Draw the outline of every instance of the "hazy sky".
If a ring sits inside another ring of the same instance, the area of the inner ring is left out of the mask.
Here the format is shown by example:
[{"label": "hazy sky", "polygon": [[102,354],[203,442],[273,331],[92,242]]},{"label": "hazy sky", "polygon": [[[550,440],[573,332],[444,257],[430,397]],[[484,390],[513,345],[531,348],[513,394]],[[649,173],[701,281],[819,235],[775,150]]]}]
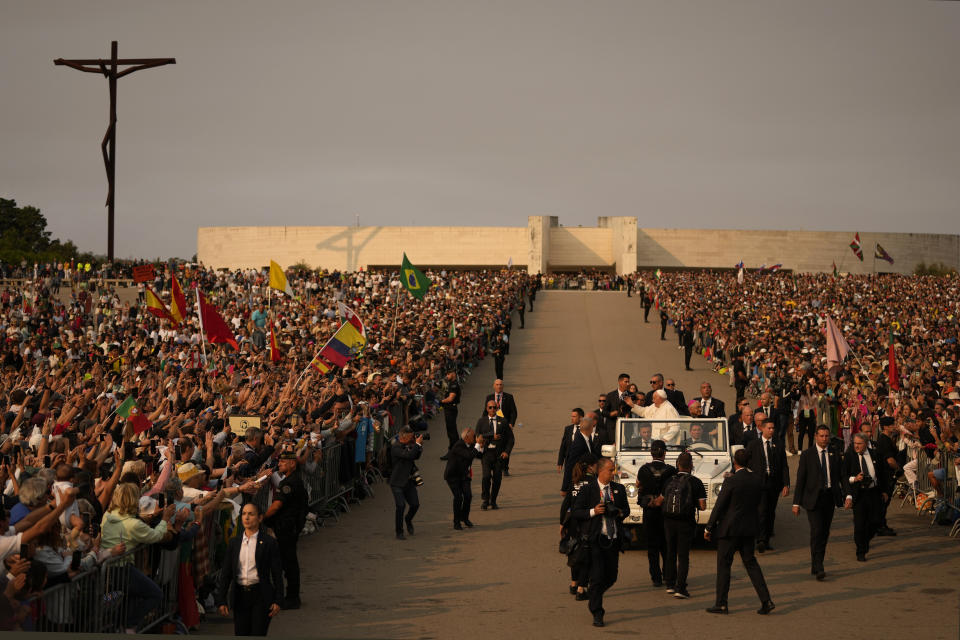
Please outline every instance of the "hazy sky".
[{"label": "hazy sky", "polygon": [[198,225],[337,225],[359,222],[364,225],[525,225],[527,215],[558,215],[562,224],[594,226],[598,215],[636,215],[641,227],[773,228],[958,233],[960,189],[960,3],[909,1],[555,1],[209,2],[0,0],[0,195],[42,208],[56,237],[73,239],[83,250],[106,251],[106,180],[98,145],[107,125],[108,95],[105,78],[53,65],[53,58],[108,58],[111,39],[119,40],[120,57],[176,57],[177,65],[136,72],[118,82],[117,256],[192,256]]}]

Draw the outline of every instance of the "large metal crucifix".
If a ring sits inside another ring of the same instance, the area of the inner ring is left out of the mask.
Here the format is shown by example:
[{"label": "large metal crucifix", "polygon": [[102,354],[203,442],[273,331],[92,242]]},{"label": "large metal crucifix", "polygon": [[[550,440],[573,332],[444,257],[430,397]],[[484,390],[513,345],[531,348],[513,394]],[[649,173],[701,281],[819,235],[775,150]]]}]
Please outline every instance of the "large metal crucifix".
[{"label": "large metal crucifix", "polygon": [[[117,41],[111,41],[111,59],[66,60],[61,58],[54,60],[54,65],[62,65],[86,72],[99,73],[108,79],[110,99],[110,109],[109,124],[101,145],[108,181],[108,192],[106,204],[108,208],[108,260],[112,262],[114,258],[114,231],[115,169],[117,80],[136,71],[175,63],[175,58],[118,59],[118,50]],[[133,65],[119,71],[117,66],[127,66]]]}]

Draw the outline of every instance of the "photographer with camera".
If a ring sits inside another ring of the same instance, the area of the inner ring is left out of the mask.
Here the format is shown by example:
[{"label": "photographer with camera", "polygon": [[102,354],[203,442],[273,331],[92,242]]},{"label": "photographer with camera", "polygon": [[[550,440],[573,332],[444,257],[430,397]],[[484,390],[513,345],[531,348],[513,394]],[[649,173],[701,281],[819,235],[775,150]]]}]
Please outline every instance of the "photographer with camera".
[{"label": "photographer with camera", "polygon": [[396,438],[391,444],[390,452],[392,463],[392,468],[389,482],[395,501],[395,531],[397,540],[406,540],[403,527],[405,521],[407,531],[410,535],[414,534],[413,518],[420,507],[417,487],[424,483],[414,462],[422,456],[422,445],[424,433],[414,438],[414,432],[408,425],[400,429]]},{"label": "photographer with camera", "polygon": [[858,561],[865,562],[871,540],[876,533],[882,520],[883,504],[888,501],[893,482],[891,478],[890,467],[886,464],[881,464],[875,451],[869,449],[867,437],[862,433],[853,434],[853,445],[845,452],[843,460],[842,475],[846,489],[845,509],[854,509],[854,539],[856,546],[856,556]]},{"label": "photographer with camera", "polygon": [[503,466],[512,451],[514,441],[513,432],[505,418],[497,416],[498,408],[494,400],[490,400],[485,404],[486,414],[478,420],[475,430],[478,436],[483,438],[485,445],[482,461],[482,510],[493,509],[498,509],[497,499],[502,480]]},{"label": "photographer with camera", "polygon": [[596,480],[590,482],[581,488],[573,505],[572,518],[580,523],[580,534],[586,539],[590,552],[589,581],[589,609],[593,616],[593,626],[604,627],[603,594],[617,581],[618,573],[619,555],[622,551],[625,535],[622,524],[629,511],[625,487],[614,481],[615,464],[610,458],[601,458],[598,463]]}]

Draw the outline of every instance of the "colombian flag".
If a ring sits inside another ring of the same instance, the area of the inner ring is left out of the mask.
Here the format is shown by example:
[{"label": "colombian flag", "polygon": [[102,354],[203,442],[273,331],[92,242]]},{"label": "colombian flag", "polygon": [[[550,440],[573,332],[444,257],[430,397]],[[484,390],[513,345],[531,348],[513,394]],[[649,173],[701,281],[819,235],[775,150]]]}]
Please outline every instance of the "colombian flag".
[{"label": "colombian flag", "polygon": [[320,351],[320,355],[335,365],[341,367],[345,366],[347,362],[357,356],[366,344],[366,339],[351,322],[344,322],[334,335]]},{"label": "colombian flag", "polygon": [[185,319],[187,311],[187,307],[183,291],[176,277],[173,275],[171,289],[172,293],[171,300],[171,305],[169,310],[170,316],[176,324],[180,324]]}]

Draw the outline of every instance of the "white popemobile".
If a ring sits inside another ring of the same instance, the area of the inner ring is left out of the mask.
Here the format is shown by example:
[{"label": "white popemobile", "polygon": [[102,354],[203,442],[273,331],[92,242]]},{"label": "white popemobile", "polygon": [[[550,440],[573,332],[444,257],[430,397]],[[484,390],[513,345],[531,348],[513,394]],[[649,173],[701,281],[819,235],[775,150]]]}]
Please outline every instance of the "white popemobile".
[{"label": "white popemobile", "polygon": [[682,417],[668,420],[629,418],[617,419],[616,444],[603,446],[602,453],[616,462],[620,480],[626,487],[630,506],[630,515],[623,521],[626,527],[642,525],[642,509],[637,503],[638,490],[636,485],[637,473],[642,466],[651,461],[650,442],[657,439],[664,440],[667,446],[665,462],[675,467],[677,456],[683,451],[690,451],[693,459],[693,474],[702,481],[707,493],[706,510],[697,513],[698,527],[703,527],[709,519],[714,504],[726,475],[732,470],[732,455],[739,445],[731,447],[728,442],[727,418],[701,418]]}]

